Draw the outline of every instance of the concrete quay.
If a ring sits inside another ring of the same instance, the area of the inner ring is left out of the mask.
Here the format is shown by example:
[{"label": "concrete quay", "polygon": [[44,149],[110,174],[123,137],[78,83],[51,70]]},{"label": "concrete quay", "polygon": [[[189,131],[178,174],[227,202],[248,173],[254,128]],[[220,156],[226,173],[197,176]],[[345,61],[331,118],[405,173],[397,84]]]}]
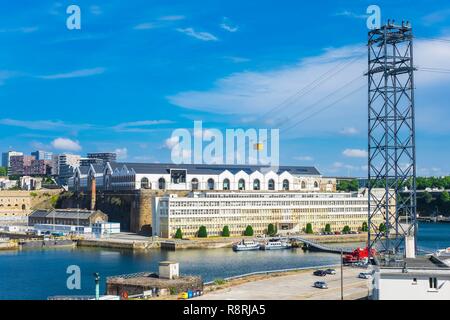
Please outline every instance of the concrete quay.
[{"label": "concrete quay", "polygon": [[[340,269],[336,268],[337,274],[323,277],[313,276],[313,269],[296,272],[291,272],[275,274],[263,276],[252,276],[247,278],[229,281],[222,286],[211,285],[205,288],[205,295],[193,299],[198,300],[341,300],[340,280]],[[357,278],[359,273],[368,270],[358,268],[344,267],[344,300],[348,300],[367,299],[370,292],[371,280]],[[312,286],[315,281],[325,281],[329,288],[327,289],[319,289]]]}]

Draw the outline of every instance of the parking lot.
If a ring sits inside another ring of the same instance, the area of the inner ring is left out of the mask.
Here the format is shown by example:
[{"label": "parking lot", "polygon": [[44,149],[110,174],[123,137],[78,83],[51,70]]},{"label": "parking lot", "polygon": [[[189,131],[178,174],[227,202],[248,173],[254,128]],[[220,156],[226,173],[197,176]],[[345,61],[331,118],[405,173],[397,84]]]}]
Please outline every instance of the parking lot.
[{"label": "parking lot", "polygon": [[[314,270],[292,274],[284,276],[272,277],[266,279],[249,282],[207,293],[203,296],[195,298],[201,300],[269,300],[273,299],[278,300],[337,300],[341,299],[341,292],[340,269],[336,269],[337,275],[327,275],[323,277],[315,276],[312,274]],[[352,300],[367,297],[371,283],[371,280],[362,279],[358,278],[358,274],[367,270],[358,268],[344,267],[344,299]],[[324,281],[328,284],[328,289],[320,289],[312,287],[315,281]]]}]

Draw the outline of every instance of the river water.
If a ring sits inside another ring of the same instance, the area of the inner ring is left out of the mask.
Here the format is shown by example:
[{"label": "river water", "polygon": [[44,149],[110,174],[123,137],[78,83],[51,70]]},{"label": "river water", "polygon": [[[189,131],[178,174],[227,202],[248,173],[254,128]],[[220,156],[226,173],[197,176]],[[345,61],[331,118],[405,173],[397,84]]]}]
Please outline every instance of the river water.
[{"label": "river water", "polygon": [[[335,264],[339,263],[339,256],[333,254],[313,252],[304,252],[300,249],[286,250],[241,252],[233,252],[230,248],[203,250],[182,250],[171,252],[167,251],[153,250],[145,252],[133,252],[126,250],[119,250],[80,248],[69,249],[65,248],[31,249],[19,251],[0,251],[0,299],[45,299],[49,296],[56,295],[93,295],[94,291],[93,272],[99,272],[101,276],[101,292],[105,291],[105,277],[114,275],[146,271],[157,271],[159,262],[165,260],[173,260],[180,263],[180,273],[185,274],[201,275],[205,281],[257,271]],[[422,249],[435,250],[439,248],[450,247],[450,224],[442,224],[422,223],[419,228],[419,245]],[[66,284],[68,275],[66,271],[69,265],[76,265],[80,267],[81,273],[81,290],[68,290]]]}]

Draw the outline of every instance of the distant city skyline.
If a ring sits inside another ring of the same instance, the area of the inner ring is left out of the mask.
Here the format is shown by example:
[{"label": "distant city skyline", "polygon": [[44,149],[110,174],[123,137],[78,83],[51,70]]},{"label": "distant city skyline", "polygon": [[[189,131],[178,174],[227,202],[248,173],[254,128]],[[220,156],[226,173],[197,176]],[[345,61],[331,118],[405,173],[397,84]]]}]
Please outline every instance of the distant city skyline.
[{"label": "distant city skyline", "polygon": [[[272,1],[263,0],[256,3],[205,1],[188,2],[176,1],[169,5],[162,1],[134,1],[132,5],[117,0],[92,2],[83,0],[74,2],[81,8],[81,30],[68,30],[65,23],[67,3],[44,1],[27,6],[27,15],[22,14],[24,4],[11,2],[1,5],[0,16],[0,125],[0,152],[14,150],[29,154],[35,150],[83,155],[92,152],[116,152],[118,161],[137,162],[170,162],[171,132],[178,128],[193,128],[193,120],[202,120],[205,129],[266,128],[280,129],[280,165],[316,166],[323,175],[366,177],[367,170],[367,80],[363,75],[366,69],[367,47],[366,9],[372,2],[337,1],[326,3],[289,3],[276,7]],[[382,20],[411,20],[415,36],[416,93],[417,149],[418,176],[438,176],[450,174],[450,165],[447,160],[450,156],[449,97],[450,74],[443,72],[423,72],[422,68],[450,69],[450,22],[450,5],[444,1],[429,2],[423,0],[412,3],[402,0],[396,3],[380,1]]]}]

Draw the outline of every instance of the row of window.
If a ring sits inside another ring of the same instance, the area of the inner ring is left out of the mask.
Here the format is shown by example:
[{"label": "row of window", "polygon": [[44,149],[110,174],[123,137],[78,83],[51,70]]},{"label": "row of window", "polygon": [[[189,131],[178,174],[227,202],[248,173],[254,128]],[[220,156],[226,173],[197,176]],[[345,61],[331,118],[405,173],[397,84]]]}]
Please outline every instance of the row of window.
[{"label": "row of window", "polygon": [[[151,184],[148,178],[145,177],[141,179],[141,188],[147,189],[151,189]],[[261,190],[261,183],[259,179],[254,179],[252,185],[252,190]],[[222,190],[231,190],[231,184],[229,179],[224,179],[222,185]],[[191,186],[192,190],[199,190],[199,182],[197,178],[193,178],[191,181]],[[215,183],[214,179],[210,178],[207,182],[207,190],[215,190]],[[166,188],[166,182],[164,178],[160,178],[158,181],[158,189],[163,190]],[[238,190],[245,190],[246,184],[244,179],[240,179],[238,182]],[[289,180],[285,179],[282,183],[282,190],[289,190],[290,186]],[[268,190],[275,190],[275,182],[273,178],[268,181]],[[306,189],[306,183],[302,180],[301,185],[301,189]],[[316,180],[314,183],[314,188],[319,188],[319,184]]]}]

